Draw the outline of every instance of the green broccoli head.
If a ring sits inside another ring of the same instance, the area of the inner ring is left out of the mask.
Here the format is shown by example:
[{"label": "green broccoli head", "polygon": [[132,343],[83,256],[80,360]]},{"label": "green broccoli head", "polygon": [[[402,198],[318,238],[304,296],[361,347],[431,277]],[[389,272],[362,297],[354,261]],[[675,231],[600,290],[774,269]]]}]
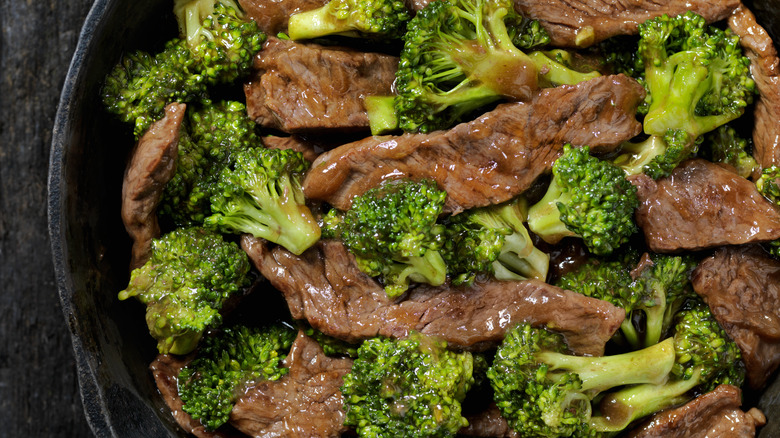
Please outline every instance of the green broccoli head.
[{"label": "green broccoli head", "polygon": [[[398,124],[402,130],[412,132],[428,132],[449,127],[474,110],[502,98],[527,100],[539,83],[548,84],[574,83],[595,77],[598,73],[579,73],[568,68],[539,51],[526,54],[516,47],[514,42],[533,47],[546,40],[540,25],[525,21],[516,13],[511,0],[446,0],[431,2],[409,21],[396,77],[397,96],[393,102]],[[519,27],[510,30],[507,25]],[[376,111],[383,116],[386,111]]]},{"label": "green broccoli head", "polygon": [[651,103],[644,121],[644,131],[651,135],[664,135],[669,129],[686,131],[694,139],[742,115],[746,106],[752,102],[756,88],[749,71],[749,59],[743,55],[737,35],[707,24],[703,17],[690,11],[675,17],[663,16],[649,20],[639,25],[638,54],[645,67],[645,83]]},{"label": "green broccoli head", "polygon": [[473,382],[473,358],[470,352],[456,353],[448,350],[445,342],[413,332],[408,338],[400,340],[376,338],[365,341],[360,347],[351,372],[345,375],[342,390],[346,415],[345,424],[354,427],[359,437],[454,437],[458,430],[468,424],[461,414],[461,404]]},{"label": "green broccoli head", "polygon": [[178,378],[178,393],[183,403],[182,410],[201,423],[209,430],[213,430],[226,423],[237,398],[247,388],[261,381],[277,380],[289,371],[281,365],[296,336],[296,331],[286,325],[280,323],[260,328],[250,328],[243,326],[229,327],[204,338],[195,358],[180,371]]},{"label": "green broccoli head", "polygon": [[521,324],[507,332],[504,340],[497,350],[493,363],[487,374],[495,393],[496,404],[511,428],[527,437],[594,436],[590,429],[590,420],[593,411],[592,402],[598,395],[613,388],[628,385],[648,383],[659,384],[667,379],[674,364],[675,358],[672,340],[668,340],[649,348],[629,353],[602,357],[583,357],[570,355],[562,336],[542,328],[533,328],[527,324]]},{"label": "green broccoli head", "polygon": [[224,241],[221,235],[198,228],[181,228],[152,241],[150,259],[141,267],[133,270],[128,287],[119,293],[119,300],[135,297],[147,306],[146,319],[151,335],[157,340],[160,353],[186,354],[194,349],[206,328],[214,326],[220,322],[219,310],[226,299],[238,292],[249,283],[248,273],[250,268],[248,257],[234,242]]},{"label": "green broccoli head", "polygon": [[181,37],[185,39],[195,61],[195,68],[208,84],[230,83],[249,72],[254,56],[261,48],[266,37],[258,28],[257,23],[253,20],[247,19],[240,7],[234,0],[174,0],[174,10],[179,26]]},{"label": "green broccoli head", "polygon": [[598,255],[608,255],[624,243],[638,230],[633,218],[635,210],[639,204],[635,187],[627,180],[623,171],[614,165],[590,155],[588,147],[575,148],[567,144],[564,148],[563,153],[555,162],[552,169],[553,176],[547,191],[541,200],[529,208],[528,225],[531,230],[549,243],[556,243],[565,236],[579,236],[591,252]]},{"label": "green broccoli head", "polygon": [[214,103],[206,99],[201,105],[189,107],[187,114],[187,122],[180,136],[176,172],[165,187],[159,210],[160,214],[171,218],[175,226],[189,226],[203,224],[204,219],[211,214],[210,198],[215,194],[216,184],[222,171],[233,163],[235,153],[259,145],[260,141],[256,131],[256,124],[247,116],[246,107],[243,103],[235,101],[222,101]]},{"label": "green broccoli head", "polygon": [[450,217],[445,225],[444,247],[442,251],[452,283],[456,285],[463,284],[472,284],[480,274],[489,274],[500,280],[521,280],[533,278],[545,281],[549,267],[549,256],[534,246],[533,242],[524,224],[527,214],[527,203],[524,198],[517,198],[509,203],[475,209]]},{"label": "green broccoli head", "polygon": [[277,243],[295,254],[301,254],[320,239],[320,228],[307,205],[302,190],[301,181],[310,164],[301,153],[293,150],[268,149],[260,147],[236,151],[233,155],[233,162],[221,172],[211,199],[212,215],[205,218],[204,222],[207,226],[216,228],[225,232],[245,233]]},{"label": "green broccoli head", "polygon": [[330,35],[340,35],[352,37],[367,37],[400,38],[405,31],[407,22],[412,16],[402,0],[331,0],[323,6],[312,10],[296,13],[290,16],[288,27],[288,35],[293,40],[310,39]]},{"label": "green broccoli head", "polygon": [[733,127],[727,124],[725,124],[704,136],[702,155],[706,158],[713,162],[728,164],[735,168],[738,174],[744,178],[748,178],[760,167],[751,154],[752,150],[752,139],[741,137]]},{"label": "green broccoli head", "polygon": [[117,115],[124,122],[133,124],[136,139],[140,138],[152,123],[162,117],[165,106],[172,102],[191,102],[206,98],[206,85],[202,76],[197,73],[196,63],[185,43],[177,38],[167,42],[163,50],[155,55],[140,50],[124,55],[107,76],[101,91],[103,102],[109,112]]},{"label": "green broccoli head", "polygon": [[758,190],[763,196],[774,204],[780,206],[780,184],[777,183],[780,181],[780,166],[773,165],[763,169],[758,179],[755,184]]},{"label": "green broccoli head", "polygon": [[675,317],[673,341],[675,356],[675,361],[667,381],[659,384],[643,384],[629,386],[607,394],[601,399],[590,422],[591,430],[607,433],[619,432],[627,428],[633,421],[663,409],[683,404],[690,400],[698,393],[710,391],[722,383],[741,386],[744,380],[745,370],[739,348],[727,335],[714,318],[708,306],[697,297],[688,300]]},{"label": "green broccoli head", "polygon": [[330,210],[324,219],[325,237],[340,239],[355,256],[359,268],[368,275],[381,277],[388,295],[394,297],[403,294],[412,282],[420,282],[440,286],[446,279],[447,268],[440,252],[442,245],[443,227],[436,222],[442,212],[447,193],[439,189],[434,182],[427,180],[419,181],[403,180],[386,183],[354,198],[350,209],[344,212],[334,209]]}]

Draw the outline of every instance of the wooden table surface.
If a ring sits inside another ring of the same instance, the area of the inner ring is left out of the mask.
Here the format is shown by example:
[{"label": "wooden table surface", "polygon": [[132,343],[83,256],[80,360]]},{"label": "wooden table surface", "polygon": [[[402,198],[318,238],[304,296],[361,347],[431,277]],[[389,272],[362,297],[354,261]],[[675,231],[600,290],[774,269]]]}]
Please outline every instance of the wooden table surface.
[{"label": "wooden table surface", "polygon": [[0,437],[84,437],[92,435],[82,408],[70,338],[59,304],[51,255],[46,213],[47,177],[52,128],[61,88],[84,20],[93,0],[0,0],[0,109],[0,426]]}]

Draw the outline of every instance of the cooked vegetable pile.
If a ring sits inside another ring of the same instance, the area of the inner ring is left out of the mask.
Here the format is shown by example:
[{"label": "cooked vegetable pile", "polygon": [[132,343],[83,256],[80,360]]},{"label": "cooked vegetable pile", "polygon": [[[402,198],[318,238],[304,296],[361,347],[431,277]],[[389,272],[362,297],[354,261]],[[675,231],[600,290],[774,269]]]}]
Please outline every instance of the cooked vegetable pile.
[{"label": "cooked vegetable pile", "polygon": [[[749,437],[765,420],[758,409],[741,408],[740,391],[759,391],[780,362],[767,335],[780,332],[773,289],[780,274],[780,161],[769,159],[759,133],[780,113],[780,101],[764,100],[755,62],[738,37],[739,21],[717,21],[693,11],[670,11],[614,32],[607,19],[570,34],[545,20],[533,1],[447,0],[414,3],[391,0],[281,1],[270,6],[259,0],[174,0],[172,11],[180,33],[157,50],[126,52],[105,79],[102,100],[136,145],[123,190],[122,217],[134,240],[133,269],[119,300],[135,297],[145,309],[147,326],[160,354],[154,378],[182,428],[201,437],[216,432],[265,436],[453,437],[458,436],[596,437],[674,429],[707,411],[714,430],[739,423]],[[707,395],[736,392],[733,404],[710,409]],[[736,10],[733,16],[750,19],[749,11]]]}]

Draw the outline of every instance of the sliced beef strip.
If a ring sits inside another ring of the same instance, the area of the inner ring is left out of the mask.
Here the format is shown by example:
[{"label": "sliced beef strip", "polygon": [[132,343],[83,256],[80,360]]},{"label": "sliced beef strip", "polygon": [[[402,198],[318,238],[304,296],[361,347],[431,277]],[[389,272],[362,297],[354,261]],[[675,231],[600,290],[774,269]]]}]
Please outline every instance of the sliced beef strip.
[{"label": "sliced beef strip", "polygon": [[272,149],[291,149],[302,153],[304,157],[307,161],[312,162],[322,153],[323,149],[318,145],[312,142],[310,142],[298,136],[280,137],[282,136],[265,136],[262,140],[265,146]]},{"label": "sliced beef strip", "polygon": [[[780,118],[780,60],[770,35],[756,21],[754,14],[745,7],[740,5],[730,17],[728,23],[731,30],[740,37],[740,42],[751,62],[751,72],[760,94],[756,100],[754,112],[755,122],[753,132],[754,148],[753,152],[754,156],[762,168],[780,164],[780,126],[777,122]],[[759,177],[757,172],[753,178]]]},{"label": "sliced beef strip", "polygon": [[242,435],[221,430],[209,431],[197,420],[193,419],[190,415],[182,410],[183,403],[178,394],[178,376],[181,370],[191,361],[194,356],[192,355],[184,357],[172,355],[160,355],[151,363],[150,368],[159,391],[164,401],[169,408],[176,422],[188,433],[192,434],[199,438],[238,438]]},{"label": "sliced beef strip", "polygon": [[515,431],[511,429],[506,421],[502,416],[497,406],[493,403],[484,411],[474,415],[465,415],[470,425],[459,430],[458,436],[480,437],[491,438],[518,438],[520,435]]},{"label": "sliced beef strip", "polygon": [[344,145],[323,153],[313,164],[304,182],[304,191],[308,198],[327,202],[340,209],[349,209],[352,198],[389,179],[409,178],[433,180],[448,193],[446,208],[452,212],[506,201],[528,189],[539,176],[549,171],[565,144],[588,145],[596,152],[607,152],[641,132],[641,127],[635,117],[637,107],[644,96],[644,90],[636,81],[623,75],[601,77],[572,86],[564,86],[540,91],[530,103],[504,104],[473,121],[461,124],[448,131],[438,131],[428,134],[406,134],[399,136],[377,136]]},{"label": "sliced beef strip", "polygon": [[515,324],[525,322],[539,326],[545,325],[563,334],[569,347],[577,354],[603,355],[604,345],[623,321],[625,314],[623,310],[603,301],[594,299],[538,281],[502,282],[497,280],[476,283],[473,287],[462,287],[418,285],[403,297],[394,301],[387,297],[381,285],[358,269],[353,257],[339,241],[321,241],[298,257],[280,247],[270,248],[266,241],[246,235],[241,238],[241,244],[259,270],[285,297],[293,318],[307,320],[315,328],[331,336],[353,342],[379,335],[401,338],[413,331],[442,338],[455,348],[477,351],[493,347],[503,339],[505,332]]},{"label": "sliced beef strip", "polygon": [[259,29],[263,31],[266,35],[274,35],[287,30],[288,21],[290,16],[296,13],[315,9],[327,3],[327,0],[238,0],[238,3],[251,19],[257,22]]},{"label": "sliced beef strip", "polygon": [[299,43],[270,37],[254,60],[254,72],[244,87],[249,117],[264,127],[276,129],[289,133],[321,132],[335,130],[368,130],[368,119],[363,100],[368,95],[390,95],[398,62],[397,57],[376,53],[357,51],[347,48],[327,47],[311,43]]},{"label": "sliced beef strip", "polygon": [[711,256],[703,260],[693,272],[692,283],[695,290],[708,304],[719,323],[740,348],[747,372],[747,381],[750,387],[757,389],[762,388],[770,376],[780,366],[780,309],[778,305],[780,298],[780,262],[770,257],[758,246],[749,245],[741,247],[726,247],[719,249]]},{"label": "sliced beef strip", "polygon": [[732,438],[754,438],[756,433],[756,428],[765,424],[765,417],[758,409],[753,408],[746,413],[741,410],[741,391],[738,387],[730,385],[720,385],[712,391],[700,396],[680,407],[663,411],[654,415],[628,434],[626,438],[705,438],[709,437]]},{"label": "sliced beef strip", "polygon": [[125,171],[122,190],[121,217],[126,230],[133,240],[131,263],[131,270],[140,267],[147,261],[150,253],[152,239],[160,236],[160,230],[156,212],[165,186],[175,173],[178,154],[178,143],[181,124],[185,113],[186,104],[173,103],[166,106],[163,118],[152,124],[139,140],[135,147]]},{"label": "sliced beef strip", "polygon": [[697,250],[725,245],[767,241],[780,238],[780,211],[760,194],[753,183],[718,165],[701,159],[692,159],[683,163],[668,177],[653,181],[644,175],[631,179],[638,189],[640,205],[636,213],[637,222],[643,231],[648,245],[654,252],[672,252],[680,250]]},{"label": "sliced beef strip", "polygon": [[340,390],[343,376],[351,370],[352,359],[327,357],[317,342],[300,331],[284,363],[290,372],[278,380],[261,382],[248,390],[237,402],[230,414],[230,423],[239,430],[251,436],[298,438],[321,437],[319,438],[339,437],[348,430],[343,424],[345,416],[343,408],[343,397]]},{"label": "sliced beef strip", "polygon": [[631,1],[609,0],[514,0],[515,9],[524,16],[540,20],[542,24],[550,33],[552,45],[568,47],[585,47],[613,36],[637,33],[637,25],[649,19],[665,14],[678,15],[690,10],[702,15],[709,23],[727,18],[732,11],[740,5],[740,0],[645,0]]}]

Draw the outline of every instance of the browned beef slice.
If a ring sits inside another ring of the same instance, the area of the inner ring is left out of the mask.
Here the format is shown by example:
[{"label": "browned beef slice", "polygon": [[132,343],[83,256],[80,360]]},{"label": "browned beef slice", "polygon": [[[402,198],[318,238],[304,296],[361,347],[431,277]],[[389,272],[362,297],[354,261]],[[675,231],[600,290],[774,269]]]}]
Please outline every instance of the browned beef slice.
[{"label": "browned beef slice", "polygon": [[381,285],[358,269],[353,256],[338,241],[322,241],[298,257],[281,247],[269,248],[267,242],[244,235],[241,244],[257,268],[285,297],[294,319],[307,319],[312,326],[329,335],[349,341],[355,341],[379,335],[400,338],[414,331],[442,338],[453,347],[479,351],[494,346],[503,338],[506,330],[515,324],[525,322],[538,326],[545,325],[563,334],[569,347],[578,354],[603,354],[604,345],[623,321],[624,311],[606,302],[597,300],[538,281],[502,282],[497,280],[476,283],[473,287],[430,286],[421,284],[394,302],[387,297]]},{"label": "browned beef slice", "polygon": [[637,25],[648,19],[663,15],[678,15],[690,10],[702,15],[709,23],[724,19],[740,4],[740,0],[657,0],[653,1],[643,0],[634,1],[602,0],[515,0],[515,9],[523,15],[540,20],[551,36],[551,43],[557,46],[584,47],[616,35],[637,34]]},{"label": "browned beef slice", "polygon": [[762,388],[770,375],[780,364],[780,309],[778,305],[780,298],[780,262],[766,255],[759,247],[752,246],[744,247],[727,247],[720,249],[700,263],[693,273],[692,278],[693,287],[706,301],[719,323],[740,348],[746,366],[748,384],[754,388]]},{"label": "browned beef slice", "polygon": [[730,244],[740,244],[773,240],[780,238],[780,212],[758,192],[753,183],[718,165],[701,159],[692,159],[683,163],[668,177],[653,181],[644,176],[632,180],[638,188],[638,196],[641,203],[636,213],[637,224],[642,228],[649,247],[656,252],[671,252],[679,250],[696,250]]},{"label": "browned beef slice", "polygon": [[[754,156],[762,168],[773,165],[780,165],[780,124],[777,123],[780,118],[780,60],[771,38],[767,32],[757,23],[753,13],[741,5],[731,16],[729,20],[729,26],[740,38],[740,42],[751,62],[751,72],[760,94],[756,101],[754,111],[755,123],[753,132],[754,148]],[[757,172],[754,177],[758,176]]]},{"label": "browned beef slice", "polygon": [[185,113],[186,105],[175,103],[166,106],[164,118],[152,124],[136,145],[125,171],[122,192],[121,216],[126,230],[133,240],[131,270],[140,267],[148,260],[152,239],[160,236],[160,231],[156,213],[165,184],[171,179],[175,172],[178,153],[178,144],[180,127]]},{"label": "browned beef slice", "polygon": [[755,438],[756,428],[765,423],[765,417],[759,410],[754,408],[746,413],[741,410],[741,392],[738,387],[730,385],[720,385],[712,391],[700,396],[680,407],[663,411],[653,416],[627,435],[632,438],[704,438],[708,437],[729,438]]},{"label": "browned beef slice", "polygon": [[475,415],[467,415],[468,426],[459,430],[458,436],[482,437],[491,438],[516,438],[520,435],[515,431],[511,429],[495,404],[491,404],[486,410]]},{"label": "browned beef slice", "polygon": [[307,161],[312,162],[321,154],[323,149],[317,145],[298,136],[281,137],[279,136],[265,136],[262,140],[265,146],[272,149],[291,149],[302,153],[304,157]]},{"label": "browned beef slice", "polygon": [[150,366],[155,382],[162,397],[172,414],[177,423],[188,433],[192,434],[199,438],[230,438],[237,437],[238,434],[226,432],[220,430],[214,431],[208,431],[198,420],[194,420],[190,415],[182,410],[183,403],[178,394],[178,376],[182,368],[186,366],[191,360],[193,356],[183,357],[172,355],[159,355]]},{"label": "browned beef slice", "polygon": [[315,9],[327,3],[327,0],[239,0],[240,5],[250,18],[257,22],[259,29],[266,33],[266,35],[275,35],[280,32],[286,31],[288,23],[289,17],[296,13]]},{"label": "browned beef slice", "polygon": [[249,116],[260,125],[290,133],[333,130],[368,130],[368,119],[362,99],[370,95],[390,95],[397,67],[398,59],[392,56],[335,47],[326,47],[311,43],[299,43],[270,37],[254,60],[254,72],[244,88]]},{"label": "browned beef slice", "polygon": [[333,358],[326,356],[317,342],[300,332],[283,364],[289,369],[289,373],[277,380],[262,382],[251,388],[239,399],[231,412],[230,423],[239,430],[251,436],[298,438],[321,437],[319,438],[338,437],[347,430],[343,424],[345,416],[343,408],[343,397],[340,391],[343,376],[351,370],[352,360],[348,358]]},{"label": "browned beef slice", "polygon": [[564,86],[540,91],[530,103],[505,104],[473,121],[461,124],[450,130],[424,134],[405,134],[401,136],[377,136],[344,145],[323,153],[313,164],[304,182],[304,190],[308,198],[325,201],[340,209],[348,209],[353,198],[386,180],[400,178],[431,179],[448,192],[447,210],[453,212],[505,201],[523,192],[542,174],[548,172],[565,144],[588,145],[596,152],[606,152],[638,134],[642,129],[635,117],[637,106],[644,96],[644,90],[637,82],[623,75],[596,78],[573,86]]}]

